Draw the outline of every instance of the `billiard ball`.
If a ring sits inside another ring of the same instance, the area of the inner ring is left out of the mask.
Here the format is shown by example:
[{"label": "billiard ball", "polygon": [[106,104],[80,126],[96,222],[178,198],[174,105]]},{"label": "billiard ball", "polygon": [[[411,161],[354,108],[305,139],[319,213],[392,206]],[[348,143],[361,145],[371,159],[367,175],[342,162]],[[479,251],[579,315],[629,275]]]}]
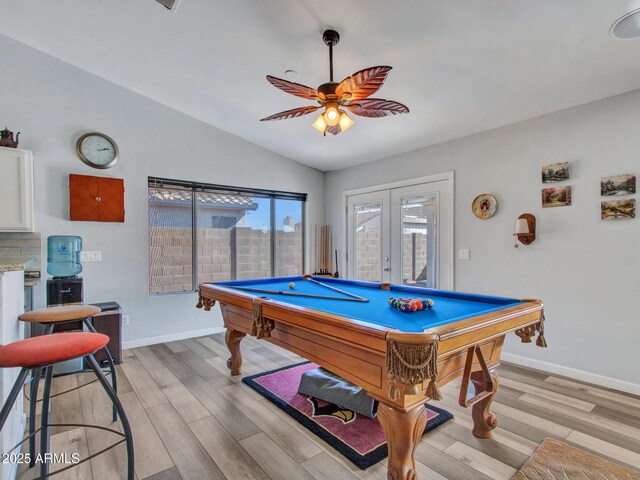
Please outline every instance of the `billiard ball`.
[{"label": "billiard ball", "polygon": [[293,289],[295,287],[295,283],[294,282],[290,282],[288,285],[290,289]]}]

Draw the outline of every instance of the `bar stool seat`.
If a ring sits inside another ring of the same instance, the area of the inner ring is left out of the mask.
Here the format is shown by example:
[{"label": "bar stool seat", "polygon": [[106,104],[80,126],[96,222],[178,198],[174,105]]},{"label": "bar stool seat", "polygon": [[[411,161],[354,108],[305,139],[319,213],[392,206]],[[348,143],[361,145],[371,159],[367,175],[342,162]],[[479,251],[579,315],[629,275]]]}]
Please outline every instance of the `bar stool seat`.
[{"label": "bar stool seat", "polygon": [[21,321],[33,323],[58,323],[76,320],[82,320],[93,316],[102,310],[97,307],[89,305],[65,305],[62,306],[43,308],[24,313],[18,317]]},{"label": "bar stool seat", "polygon": [[[41,426],[38,431],[32,429],[31,425],[35,425],[34,416],[30,420],[30,429],[27,438],[11,449],[13,451],[29,439],[30,466],[34,466],[36,457],[35,452],[35,435],[40,431],[40,453],[44,459],[40,466],[40,478],[49,477],[49,462],[46,454],[49,454],[50,427],[57,425],[49,423],[53,366],[58,362],[76,358],[84,358],[93,371],[97,379],[110,399],[122,425],[122,431],[95,425],[76,425],[88,428],[98,428],[122,436],[122,440],[93,454],[77,463],[65,467],[54,473],[59,473],[86,461],[124,442],[127,450],[127,480],[134,480],[134,449],[131,428],[122,405],[115,390],[108,381],[92,354],[106,346],[109,341],[109,336],[99,333],[74,332],[40,336],[22,340],[0,347],[0,368],[21,367],[17,378],[0,412],[0,430],[2,430],[29,373],[45,371],[45,379],[42,402]],[[36,398],[32,397],[32,406]]]},{"label": "bar stool seat", "polygon": [[[101,308],[91,305],[64,305],[62,306],[42,308],[21,314],[18,318],[22,322],[37,323],[43,326],[42,337],[52,337],[52,333],[60,326],[72,322],[81,321],[90,332],[97,333],[89,318],[101,312]],[[35,423],[37,404],[37,398],[38,386],[44,369],[36,367],[32,371],[31,387],[29,411],[30,452],[35,449]],[[101,347],[107,360],[110,372],[111,384],[116,394],[118,390],[115,365],[106,344]],[[112,413],[113,421],[117,421],[117,412],[114,404]],[[83,355],[67,358],[68,359],[79,358]],[[30,465],[33,466],[33,457]]]},{"label": "bar stool seat", "polygon": [[104,347],[109,341],[109,337],[103,334],[87,334],[78,332],[35,337],[16,342],[0,348],[0,368],[20,367],[27,368],[52,364],[76,358],[83,357]]}]

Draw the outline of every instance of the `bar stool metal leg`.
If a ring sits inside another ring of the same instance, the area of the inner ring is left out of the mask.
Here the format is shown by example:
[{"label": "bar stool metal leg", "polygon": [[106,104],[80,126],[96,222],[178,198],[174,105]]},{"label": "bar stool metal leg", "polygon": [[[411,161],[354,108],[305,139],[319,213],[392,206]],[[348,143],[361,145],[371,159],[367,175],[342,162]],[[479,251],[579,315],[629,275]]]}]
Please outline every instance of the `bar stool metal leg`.
[{"label": "bar stool metal leg", "polygon": [[50,431],[49,424],[50,396],[51,398],[51,387],[53,372],[53,365],[46,366],[45,380],[42,403],[40,442],[40,452],[43,457],[40,469],[40,477],[46,477],[49,472],[49,465],[44,456],[49,450]]},{"label": "bar stool metal leg", "polygon": [[[37,368],[32,370],[32,376],[30,392],[29,419],[29,445],[30,461],[29,466],[31,467],[35,466],[36,448],[36,437],[35,433],[36,427],[36,415],[38,391],[40,378],[44,369],[42,368]],[[55,325],[53,324],[45,324],[43,327],[42,335],[48,335],[53,332]]]},{"label": "bar stool metal leg", "polygon": [[123,407],[116,393],[104,375],[93,355],[88,355],[84,357],[88,362],[116,409],[121,421],[124,432],[126,444],[128,465],[127,480],[134,480],[134,451],[133,438],[129,422]]},{"label": "bar stool metal leg", "polygon": [[23,388],[24,382],[29,371],[29,368],[22,368],[19,373],[15,383],[6,400],[0,412],[0,430],[3,428],[6,421],[20,392]]},{"label": "bar stool metal leg", "polygon": [[[110,370],[111,376],[111,383],[114,390],[117,395],[117,382],[115,366],[113,358],[107,346],[104,346],[103,350],[107,358]],[[92,323],[88,319],[84,319],[84,323],[87,328],[92,332],[97,334],[97,332]],[[113,411],[113,422],[117,421],[117,412],[114,404]]]},{"label": "bar stool metal leg", "polygon": [[30,393],[29,416],[29,445],[30,461],[29,466],[32,467],[35,465],[36,446],[36,438],[35,434],[36,426],[36,415],[39,381],[42,374],[42,368],[35,368],[31,370],[32,378],[30,384]]}]

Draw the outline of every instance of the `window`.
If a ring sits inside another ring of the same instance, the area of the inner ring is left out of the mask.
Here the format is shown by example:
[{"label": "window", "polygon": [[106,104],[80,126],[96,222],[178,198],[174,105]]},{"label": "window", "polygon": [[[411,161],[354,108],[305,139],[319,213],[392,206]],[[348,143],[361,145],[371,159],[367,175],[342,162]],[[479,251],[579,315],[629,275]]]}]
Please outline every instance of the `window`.
[{"label": "window", "polygon": [[208,282],[303,274],[304,269],[304,204],[307,194],[229,187],[148,177],[149,224],[149,290],[151,294],[186,292],[195,291],[199,283]]}]

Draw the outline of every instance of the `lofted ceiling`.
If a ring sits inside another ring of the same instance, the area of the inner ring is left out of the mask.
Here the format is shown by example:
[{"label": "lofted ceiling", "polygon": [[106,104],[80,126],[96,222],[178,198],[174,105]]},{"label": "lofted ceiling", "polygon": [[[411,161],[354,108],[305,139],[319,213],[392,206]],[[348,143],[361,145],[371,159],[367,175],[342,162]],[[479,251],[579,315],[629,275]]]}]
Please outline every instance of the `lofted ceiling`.
[{"label": "lofted ceiling", "polygon": [[[182,0],[176,13],[170,13],[154,0],[0,0],[0,33],[279,154],[323,171],[340,169],[405,152],[640,88],[640,40],[618,40],[608,33],[613,22],[628,11],[640,7],[640,0],[452,0]],[[316,115],[275,122],[258,122],[267,115],[312,103],[279,91],[264,80],[267,74],[284,78],[284,70],[295,70],[299,75],[296,82],[315,87],[328,81],[328,50],[320,36],[328,26],[339,31],[342,40],[334,49],[335,81],[362,69],[377,65],[394,66],[383,87],[374,96],[398,101],[410,107],[411,114],[377,119],[354,117],[355,125],[342,135],[324,137],[311,126]]]}]

